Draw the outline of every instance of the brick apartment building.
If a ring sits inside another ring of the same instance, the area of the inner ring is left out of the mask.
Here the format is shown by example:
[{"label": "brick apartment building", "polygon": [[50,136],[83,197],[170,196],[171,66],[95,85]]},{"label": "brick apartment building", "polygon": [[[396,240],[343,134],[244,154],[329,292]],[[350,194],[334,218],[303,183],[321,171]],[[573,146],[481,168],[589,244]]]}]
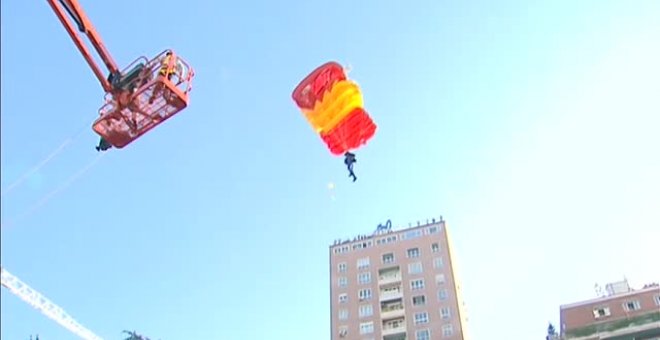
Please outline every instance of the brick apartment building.
[{"label": "brick apartment building", "polygon": [[441,219],[396,231],[391,230],[391,223],[379,226],[374,234],[343,241],[337,240],[330,248],[331,340],[396,340],[465,339],[464,330],[465,319],[458,281],[454,274],[455,270],[445,222]]}]

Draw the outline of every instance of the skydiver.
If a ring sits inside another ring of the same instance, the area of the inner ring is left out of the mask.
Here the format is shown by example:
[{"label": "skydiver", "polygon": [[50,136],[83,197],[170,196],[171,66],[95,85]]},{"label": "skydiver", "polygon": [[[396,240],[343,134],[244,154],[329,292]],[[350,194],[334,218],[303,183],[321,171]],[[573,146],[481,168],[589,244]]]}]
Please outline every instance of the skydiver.
[{"label": "skydiver", "polygon": [[112,144],[111,144],[108,142],[102,137],[101,136],[99,143],[99,145],[94,148],[98,151],[105,151],[111,148],[112,148]]},{"label": "skydiver", "polygon": [[357,161],[355,156],[356,155],[352,153],[347,151],[344,155],[345,157],[344,163],[346,164],[349,172],[349,177],[352,177],[354,183],[357,179],[357,178],[353,171],[353,166]]}]

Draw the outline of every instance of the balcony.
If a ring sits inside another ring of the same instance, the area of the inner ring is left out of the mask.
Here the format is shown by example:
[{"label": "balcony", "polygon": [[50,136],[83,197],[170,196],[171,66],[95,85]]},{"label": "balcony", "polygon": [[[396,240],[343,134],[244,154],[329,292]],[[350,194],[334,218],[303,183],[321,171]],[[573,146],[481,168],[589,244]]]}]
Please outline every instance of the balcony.
[{"label": "balcony", "polygon": [[387,339],[395,339],[403,335],[404,340],[405,339],[406,327],[406,323],[404,318],[399,318],[399,319],[388,321],[383,323],[382,331],[382,335]]},{"label": "balcony", "polygon": [[405,310],[401,299],[399,301],[392,303],[385,303],[381,304],[381,318],[385,320],[389,319],[402,318],[405,314]]},{"label": "balcony", "polygon": [[383,340],[406,340],[406,333],[398,333],[400,334],[396,334],[385,336],[384,335]]},{"label": "balcony", "polygon": [[379,285],[385,285],[400,282],[402,278],[401,277],[401,271],[399,266],[394,266],[388,268],[380,269],[378,274],[379,276]]},{"label": "balcony", "polygon": [[384,285],[393,284],[401,282],[402,278],[402,277],[399,272],[395,274],[380,275],[379,278],[379,285]]},{"label": "balcony", "polygon": [[613,339],[619,336],[625,335],[631,338],[634,336],[641,337],[642,335],[647,336],[655,336],[660,335],[660,312],[655,312],[641,315],[634,317],[596,324],[591,325],[576,329],[566,330],[564,336],[565,339],[590,339],[595,337],[599,337],[603,339]]},{"label": "balcony", "polygon": [[403,292],[400,286],[396,286],[388,289],[383,289],[380,291],[379,298],[380,301],[385,301],[399,299],[403,298]]}]

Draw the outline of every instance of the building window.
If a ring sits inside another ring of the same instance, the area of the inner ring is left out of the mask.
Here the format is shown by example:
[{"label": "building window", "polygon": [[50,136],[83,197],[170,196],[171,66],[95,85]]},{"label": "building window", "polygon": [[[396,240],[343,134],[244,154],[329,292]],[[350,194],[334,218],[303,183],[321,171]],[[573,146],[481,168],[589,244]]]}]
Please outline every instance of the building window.
[{"label": "building window", "polygon": [[339,297],[339,303],[346,303],[348,300],[348,295],[344,293],[345,294],[340,294]]},{"label": "building window", "polygon": [[339,287],[346,287],[348,283],[347,277],[339,277],[338,279],[338,283]]},{"label": "building window", "polygon": [[358,283],[361,284],[369,284],[371,281],[371,272],[364,272],[358,274]]},{"label": "building window", "polygon": [[452,324],[445,324],[447,325],[443,325],[442,328],[443,337],[451,337],[453,334],[453,328]]},{"label": "building window", "polygon": [[347,271],[347,264],[345,263],[339,263],[338,266],[338,271],[339,273],[343,273]]},{"label": "building window", "polygon": [[437,274],[436,277],[436,282],[439,286],[440,285],[445,283],[445,275],[443,274]]},{"label": "building window", "polygon": [[421,324],[425,324],[429,322],[428,313],[426,312],[423,312],[419,313],[415,313],[414,316],[414,322],[416,325]]},{"label": "building window", "polygon": [[366,258],[361,258],[357,260],[357,266],[358,270],[361,270],[369,268],[370,262],[368,257]]},{"label": "building window", "polygon": [[420,306],[425,305],[425,296],[423,295],[417,295],[419,296],[414,296],[412,297],[412,301],[414,306]]},{"label": "building window", "polygon": [[338,315],[339,320],[344,320],[348,319],[348,310],[346,309],[340,309],[339,312],[339,317]]},{"label": "building window", "polygon": [[417,330],[416,333],[416,340],[430,340],[430,331],[429,329],[425,329],[423,330]]},{"label": "building window", "polygon": [[361,318],[368,317],[373,315],[373,306],[370,304],[366,305],[360,305],[359,308],[359,317]]},{"label": "building window", "polygon": [[436,257],[435,259],[434,257],[433,264],[435,269],[442,269],[444,267],[444,263],[442,257]]},{"label": "building window", "polygon": [[404,240],[408,240],[417,238],[423,236],[423,231],[420,229],[414,229],[416,230],[412,230],[408,231],[401,235],[401,239]]},{"label": "building window", "polygon": [[446,289],[442,289],[438,291],[438,299],[441,301],[446,300],[448,295],[448,293]]},{"label": "building window", "polygon": [[373,333],[374,329],[374,327],[373,322],[367,322],[363,323],[360,323],[360,334],[369,334]]},{"label": "building window", "polygon": [[655,295],[654,298],[655,304],[659,306],[660,306],[660,295]]},{"label": "building window", "polygon": [[434,243],[431,245],[431,249],[433,253],[439,252],[439,245],[438,243]]},{"label": "building window", "polygon": [[382,255],[382,261],[384,264],[393,263],[394,261],[394,254],[392,253],[389,253]]},{"label": "building window", "polygon": [[407,250],[407,254],[408,258],[416,258],[420,256],[419,248],[412,248]]},{"label": "building window", "polygon": [[410,282],[411,290],[419,290],[424,289],[424,280],[422,279],[416,279],[418,280],[413,280]]},{"label": "building window", "polygon": [[428,232],[429,234],[433,234],[438,232],[438,228],[437,226],[433,226],[428,228]]},{"label": "building window", "polygon": [[610,311],[609,307],[602,307],[598,308],[594,308],[593,312],[595,318],[600,318],[609,316],[611,314]]},{"label": "building window", "polygon": [[628,312],[633,311],[635,311],[641,309],[641,306],[639,301],[637,300],[631,300],[633,301],[628,301],[623,304],[624,310]]},{"label": "building window", "polygon": [[362,289],[358,291],[358,297],[360,301],[368,300],[371,299],[371,289]]},{"label": "building window", "polygon": [[421,262],[417,262],[413,263],[410,263],[408,266],[408,270],[409,274],[417,274],[422,273],[423,269],[422,264]]},{"label": "building window", "polygon": [[397,241],[397,237],[396,235],[392,235],[390,236],[384,237],[377,240],[376,243],[378,245],[382,245],[396,242]]},{"label": "building window", "polygon": [[365,242],[353,244],[352,249],[354,250],[365,249],[370,247],[373,245],[372,241],[368,241],[366,242]]},{"label": "building window", "polygon": [[448,307],[444,307],[440,309],[441,318],[444,319],[449,319],[451,317],[450,308]]}]

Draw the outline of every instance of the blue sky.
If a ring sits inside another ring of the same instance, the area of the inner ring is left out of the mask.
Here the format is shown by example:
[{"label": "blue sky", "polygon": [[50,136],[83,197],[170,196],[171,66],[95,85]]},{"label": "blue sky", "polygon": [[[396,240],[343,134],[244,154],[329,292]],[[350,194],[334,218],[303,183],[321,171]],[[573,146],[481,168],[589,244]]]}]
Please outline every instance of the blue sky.
[{"label": "blue sky", "polygon": [[[276,1],[117,1],[81,3],[120,66],[172,47],[194,66],[197,74],[189,108],[128,147],[96,158],[97,137],[89,127],[102,103],[102,89],[46,2],[13,1],[1,2],[2,66],[2,265],[69,312],[84,325],[107,339],[120,339],[122,329],[134,329],[155,339],[329,339],[328,245],[335,239],[368,233],[389,218],[396,227],[443,215],[453,233],[469,316],[468,330],[475,339],[491,338],[493,333],[506,331],[508,339],[531,339],[542,336],[548,321],[557,321],[560,304],[593,297],[593,285],[627,277],[634,286],[659,280],[657,240],[660,236],[660,33],[658,1],[416,1]],[[289,93],[315,67],[332,59],[352,67],[351,75],[363,88],[366,106],[380,128],[375,137],[357,153],[357,183],[351,183],[341,158],[332,157],[293,104]],[[37,332],[45,339],[73,339],[68,332],[2,289],[1,338],[24,339]],[[69,138],[75,137],[65,150],[8,194],[5,189]],[[96,165],[54,196],[47,195],[93,161]],[[36,210],[29,209],[43,197],[52,197]]]}]

